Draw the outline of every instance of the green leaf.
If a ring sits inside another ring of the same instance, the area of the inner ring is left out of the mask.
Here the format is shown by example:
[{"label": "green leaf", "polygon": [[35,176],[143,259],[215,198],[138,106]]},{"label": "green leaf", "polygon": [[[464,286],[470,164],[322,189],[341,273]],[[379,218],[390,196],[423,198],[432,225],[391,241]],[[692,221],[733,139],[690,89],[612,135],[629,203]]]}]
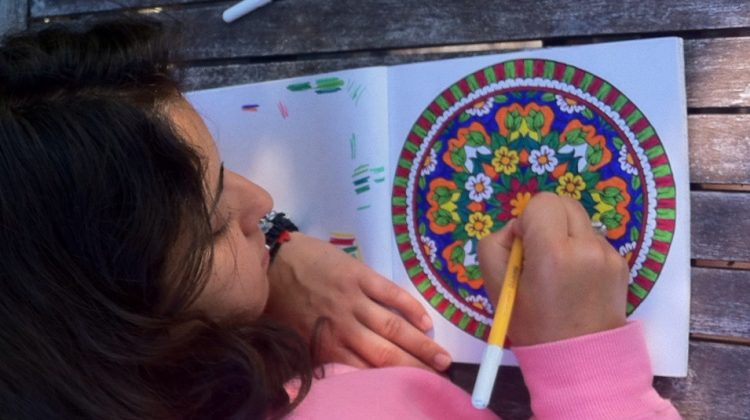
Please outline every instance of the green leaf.
[{"label": "green leaf", "polygon": [[431,148],[437,152],[438,152],[442,149],[443,145],[443,141],[441,140],[437,140]]},{"label": "green leaf", "polygon": [[592,188],[597,184],[600,178],[600,177],[599,173],[595,172],[584,172],[580,174],[583,180],[587,187]]},{"label": "green leaf", "polygon": [[426,231],[426,225],[424,223],[420,223],[418,228],[420,235],[425,235]]},{"label": "green leaf", "polygon": [[495,101],[499,103],[503,103],[508,101],[508,100],[507,96],[503,95],[496,95],[494,98]]},{"label": "green leaf", "polygon": [[542,100],[546,102],[549,102],[556,101],[556,98],[554,94],[547,92],[542,95]]},{"label": "green leaf", "polygon": [[469,298],[469,292],[466,290],[462,288],[459,288],[458,291],[459,295],[463,298],[466,299],[468,296]]},{"label": "green leaf", "polygon": [[591,120],[594,116],[591,110],[587,107],[582,111],[582,115],[587,118]]},{"label": "green leaf", "polygon": [[450,224],[452,220],[452,218],[451,213],[444,209],[438,209],[435,215],[435,223],[438,225],[442,226],[446,226]]},{"label": "green leaf", "polygon": [[639,236],[639,232],[637,228],[634,226],[633,226],[630,231],[630,240],[635,242],[636,241],[637,241]]},{"label": "green leaf", "polygon": [[618,188],[614,187],[607,187],[603,190],[603,194],[608,197],[614,197],[618,195],[619,195],[620,191]]},{"label": "green leaf", "polygon": [[452,194],[452,191],[446,187],[442,186],[435,188],[434,198],[435,197],[439,205],[445,204],[445,203],[449,202]]},{"label": "green leaf", "polygon": [[539,131],[544,125],[544,115],[540,112],[536,111],[532,111],[534,112],[533,117],[533,125],[534,130]]},{"label": "green leaf", "polygon": [[514,111],[515,116],[513,117],[514,125],[514,130],[519,129],[523,119],[523,117],[516,111]]},{"label": "green leaf", "polygon": [[454,164],[458,166],[462,167],[465,165],[466,159],[466,151],[462,147],[451,152],[451,159]]},{"label": "green leaf", "polygon": [[616,136],[612,138],[612,141],[614,145],[618,150],[621,149],[624,144],[622,140],[622,139]]},{"label": "green leaf", "polygon": [[470,119],[472,117],[466,112],[462,112],[459,116],[458,120],[462,123]]},{"label": "green leaf", "polygon": [[513,131],[517,128],[514,125],[514,118],[513,113],[507,113],[505,119],[505,124],[509,131]]},{"label": "green leaf", "polygon": [[642,211],[638,210],[638,211],[633,212],[633,215],[637,222],[637,223],[641,223],[642,217]]},{"label": "green leaf", "polygon": [[420,176],[418,184],[420,189],[423,190],[427,189],[426,188],[426,180],[424,176]]},{"label": "green leaf", "polygon": [[618,228],[619,222],[616,217],[618,215],[613,209],[602,214],[600,221],[608,228],[611,229]]},{"label": "green leaf", "polygon": [[556,152],[559,147],[559,133],[556,131],[552,131],[546,136],[542,139],[542,144],[546,145]]},{"label": "green leaf", "polygon": [[460,264],[464,264],[463,263],[465,256],[465,252],[462,246],[457,246],[452,250],[450,258],[453,262]]},{"label": "green leaf", "polygon": [[603,195],[601,195],[600,198],[601,201],[609,205],[614,207],[617,204],[614,198]]},{"label": "green leaf", "polygon": [[468,135],[467,143],[471,146],[476,147],[480,146],[485,144],[485,139],[481,132],[477,131],[470,131]]},{"label": "green leaf", "polygon": [[459,172],[461,173],[454,173],[453,177],[453,181],[457,184],[455,185],[464,186],[467,181],[470,175],[468,173],[464,172]]},{"label": "green leaf", "polygon": [[573,145],[580,145],[585,143],[585,135],[582,129],[577,128],[568,132],[566,138],[567,142]]},{"label": "green leaf", "polygon": [[433,264],[434,268],[438,270],[442,270],[443,269],[443,265],[441,260],[440,258],[436,258]]},{"label": "green leaf", "polygon": [[596,165],[601,161],[603,153],[602,149],[599,145],[595,145],[587,148],[586,155],[587,162],[591,165]]},{"label": "green leaf", "polygon": [[481,273],[480,269],[478,265],[469,265],[471,266],[466,266],[467,275],[471,280],[475,280],[481,278]]},{"label": "green leaf", "polygon": [[639,176],[638,175],[634,175],[631,180],[631,185],[634,190],[638,190],[639,189],[641,185],[641,181]]}]

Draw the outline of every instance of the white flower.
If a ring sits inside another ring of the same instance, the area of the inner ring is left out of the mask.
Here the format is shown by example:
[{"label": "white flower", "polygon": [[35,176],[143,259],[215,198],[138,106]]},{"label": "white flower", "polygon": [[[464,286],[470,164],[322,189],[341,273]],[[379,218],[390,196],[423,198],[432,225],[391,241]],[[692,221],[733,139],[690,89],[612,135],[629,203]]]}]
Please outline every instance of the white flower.
[{"label": "white flower", "polygon": [[431,263],[434,264],[436,256],[437,250],[434,240],[427,236],[421,235],[420,239],[422,242],[424,248],[423,248],[425,252],[429,258]]},{"label": "white flower", "polygon": [[586,106],[578,104],[576,101],[570,99],[564,98],[561,94],[555,95],[556,103],[560,109],[564,112],[571,114],[580,112],[584,110]]},{"label": "white flower", "polygon": [[491,184],[491,180],[485,173],[481,173],[469,177],[464,186],[467,191],[469,191],[469,195],[470,199],[476,202],[481,202],[489,198],[493,191]]},{"label": "white flower", "polygon": [[531,168],[533,172],[541,175],[547,172],[552,172],[558,163],[554,150],[553,150],[546,145],[542,145],[540,149],[532,151],[529,156],[529,160],[531,163]]},{"label": "white flower", "polygon": [[619,151],[619,156],[618,161],[622,170],[629,174],[634,175],[638,175],[638,170],[631,162],[630,154],[628,152],[627,148],[624,144]]},{"label": "white flower", "polygon": [[435,170],[437,163],[437,155],[435,150],[432,147],[429,151],[429,156],[425,159],[423,168],[421,170],[420,174],[423,176],[429,175],[431,173]]},{"label": "white flower", "polygon": [[466,109],[466,113],[473,116],[481,116],[485,115],[489,113],[494,103],[494,98],[490,98],[483,100],[476,101],[472,106]]}]

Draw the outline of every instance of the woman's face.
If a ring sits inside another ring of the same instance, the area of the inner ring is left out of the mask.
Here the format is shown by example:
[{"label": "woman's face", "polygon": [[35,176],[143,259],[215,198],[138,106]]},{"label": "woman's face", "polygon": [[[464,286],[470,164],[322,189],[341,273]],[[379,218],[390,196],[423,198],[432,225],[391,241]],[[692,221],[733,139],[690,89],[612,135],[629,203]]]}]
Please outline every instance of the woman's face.
[{"label": "woman's face", "polygon": [[214,239],[214,261],[210,278],[203,292],[194,305],[216,319],[243,310],[255,319],[262,313],[269,295],[267,272],[270,260],[265,244],[265,238],[258,225],[259,219],[273,208],[272,198],[265,190],[238,174],[223,168],[213,139],[200,116],[188,102],[182,99],[169,106],[168,114],[179,131],[186,138],[202,157],[207,166],[205,181]]}]

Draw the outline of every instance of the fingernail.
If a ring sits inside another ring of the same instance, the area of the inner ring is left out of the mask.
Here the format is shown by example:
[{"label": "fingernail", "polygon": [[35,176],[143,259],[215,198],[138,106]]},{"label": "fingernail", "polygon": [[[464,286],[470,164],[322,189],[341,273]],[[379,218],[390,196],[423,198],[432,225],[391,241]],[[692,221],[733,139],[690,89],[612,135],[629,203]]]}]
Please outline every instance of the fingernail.
[{"label": "fingernail", "polygon": [[444,370],[448,368],[452,362],[452,360],[449,355],[442,353],[438,353],[434,358],[434,365],[437,370]]},{"label": "fingernail", "polygon": [[422,330],[425,331],[430,330],[433,326],[432,319],[427,315],[423,315],[420,322]]}]

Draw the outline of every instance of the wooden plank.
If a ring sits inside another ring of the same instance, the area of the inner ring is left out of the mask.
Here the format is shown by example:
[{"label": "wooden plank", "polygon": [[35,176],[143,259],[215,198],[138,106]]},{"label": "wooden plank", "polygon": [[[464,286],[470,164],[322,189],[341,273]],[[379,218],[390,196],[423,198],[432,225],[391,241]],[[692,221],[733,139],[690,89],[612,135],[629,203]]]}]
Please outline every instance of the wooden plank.
[{"label": "wooden plank", "polygon": [[[577,0],[543,0],[532,2],[480,0],[475,1],[415,2],[406,3],[402,0],[385,0],[366,2],[355,0],[286,0],[272,3],[229,25],[219,18],[229,3],[211,4],[200,3],[187,7],[167,8],[159,16],[167,21],[183,22],[189,40],[195,40],[185,51],[189,59],[215,59],[231,57],[250,57],[413,47],[418,46],[478,43],[499,41],[604,35],[645,34],[750,27],[750,3],[743,0],[673,0],[668,2],[632,0],[614,1],[597,0],[587,2],[584,8]],[[106,12],[95,18],[111,17]],[[151,0],[142,4],[157,4]]]},{"label": "wooden plank", "polygon": [[[747,374],[750,369],[750,347],[744,346],[692,341],[690,345],[688,378],[655,378],[654,385],[662,397],[670,399],[685,420],[724,419],[745,419],[750,411],[750,378]],[[517,368],[502,367],[496,388],[493,392],[490,408],[506,420],[527,419],[531,416],[528,392],[523,382],[520,372]],[[452,381],[465,390],[471,392],[477,371],[477,365],[456,364],[452,367],[449,375]]]},{"label": "wooden plank", "polygon": [[750,193],[733,193],[694,191],[691,195],[691,258],[727,261],[750,261],[750,246],[748,246],[748,236],[750,229]]},{"label": "wooden plank", "polygon": [[707,39],[690,40],[685,42],[686,79],[688,102],[688,107],[750,107],[750,61],[747,57],[747,52],[750,47],[750,38],[745,37],[737,38]]},{"label": "wooden plank", "polygon": [[689,128],[690,178],[692,183],[729,184],[750,184],[750,126],[750,114],[724,115],[689,115]]},{"label": "wooden plank", "polygon": [[691,318],[690,329],[691,333],[699,333],[708,335],[750,338],[750,271],[744,270],[733,270],[713,269],[693,267],[691,273],[692,277],[691,286]]},{"label": "wooden plank", "polygon": [[147,1],[139,0],[36,0],[31,0],[31,4],[30,11],[32,18],[37,18],[76,14],[119,10],[133,8],[149,8],[179,4],[186,4],[199,2],[204,0],[149,0]]},{"label": "wooden plank", "polygon": [[667,378],[656,378],[654,385],[660,395],[671,400],[686,420],[725,419],[746,419],[750,410],[750,376],[746,373],[750,371],[750,346],[733,345],[693,341],[690,346],[688,378],[677,379]]},{"label": "wooden plank", "polygon": [[26,29],[27,25],[27,16],[28,0],[7,0],[3,1],[0,1],[0,35],[11,33]]},{"label": "wooden plank", "polygon": [[[685,40],[686,77],[688,106],[692,108],[713,108],[750,106],[750,61],[744,58],[745,51],[750,50],[750,37],[722,38],[706,40]],[[231,84],[246,83],[374,65],[390,65],[481,54],[507,52],[488,43],[486,48],[473,51],[469,54],[457,52],[439,54],[432,52],[421,55],[418,50],[403,54],[398,50],[382,52],[378,54],[354,53],[337,57],[326,57],[288,61],[277,61],[261,63],[221,63],[193,66],[186,69],[188,84],[191,89],[208,88]]]}]

